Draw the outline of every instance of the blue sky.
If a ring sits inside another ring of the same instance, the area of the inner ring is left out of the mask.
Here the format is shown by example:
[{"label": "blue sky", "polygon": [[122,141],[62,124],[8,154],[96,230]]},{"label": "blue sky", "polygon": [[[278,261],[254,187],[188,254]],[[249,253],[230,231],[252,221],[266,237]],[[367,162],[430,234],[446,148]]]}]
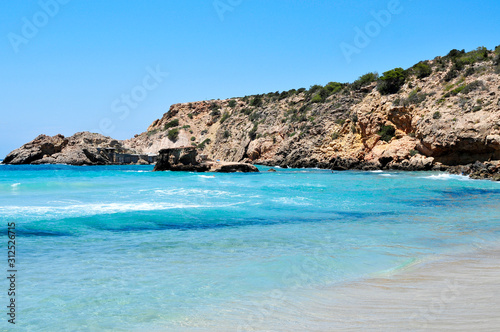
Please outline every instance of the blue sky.
[{"label": "blue sky", "polygon": [[[162,116],[173,103],[232,97],[302,87],[334,81],[349,82],[369,71],[382,72],[395,67],[408,67],[422,60],[445,54],[453,48],[470,50],[480,46],[492,48],[500,44],[500,1],[464,1],[388,0],[329,1],[209,0],[178,1],[158,0],[141,1],[79,0],[43,0],[39,1],[1,1],[0,6],[0,88],[2,92],[0,100],[0,160],[10,151],[31,140],[41,133],[70,135],[79,131],[98,131],[118,139],[126,139],[145,130],[153,120]],[[357,31],[363,31],[364,37],[360,37]]]}]

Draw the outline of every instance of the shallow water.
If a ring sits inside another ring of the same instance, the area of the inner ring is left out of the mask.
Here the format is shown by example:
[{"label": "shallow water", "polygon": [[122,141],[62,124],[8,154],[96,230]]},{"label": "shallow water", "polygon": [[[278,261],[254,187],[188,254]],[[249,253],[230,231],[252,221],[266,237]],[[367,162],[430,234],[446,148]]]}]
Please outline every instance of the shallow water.
[{"label": "shallow water", "polygon": [[313,293],[320,289],[341,284],[347,285],[375,276],[392,274],[404,268],[436,257],[498,245],[500,237],[500,183],[470,180],[464,177],[441,173],[363,172],[343,172],[279,169],[277,173],[241,174],[211,174],[151,172],[152,166],[110,166],[88,167],[56,166],[15,166],[1,165],[0,170],[0,211],[4,242],[8,221],[15,221],[17,234],[18,302],[18,329],[42,331],[137,330],[178,330],[224,320],[225,328],[246,326],[241,315],[258,315],[262,308],[257,303],[286,294]]}]

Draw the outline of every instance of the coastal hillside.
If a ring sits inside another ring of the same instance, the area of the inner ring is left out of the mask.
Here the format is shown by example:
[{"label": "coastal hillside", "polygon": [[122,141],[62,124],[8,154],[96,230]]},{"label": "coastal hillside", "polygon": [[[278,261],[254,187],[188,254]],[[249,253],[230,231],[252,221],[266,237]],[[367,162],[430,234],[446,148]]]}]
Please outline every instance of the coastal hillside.
[{"label": "coastal hillside", "polygon": [[442,165],[461,165],[500,159],[500,46],[493,52],[482,47],[470,52],[452,50],[448,55],[419,63],[408,69],[396,68],[380,76],[376,73],[367,73],[351,84],[331,82],[324,86],[316,85],[309,88],[220,100],[204,101],[171,105],[170,110],[161,119],[155,120],[145,132],[123,143],[127,148],[142,153],[156,153],[162,148],[196,146],[210,158],[216,159],[293,167],[315,167],[341,169],[366,168],[428,169]]},{"label": "coastal hillside", "polygon": [[[227,99],[175,104],[161,118],[154,121],[146,131],[128,140],[112,142],[122,150],[139,154],[154,154],[165,148],[193,146],[210,159],[290,167],[315,167],[335,169],[404,169],[409,170],[446,169],[450,166],[471,164],[477,161],[487,163],[488,172],[497,172],[500,155],[500,46],[493,51],[482,47],[470,52],[452,50],[445,56],[417,63],[409,69],[396,68],[381,74],[367,73],[352,83],[331,82],[327,84],[285,91]],[[26,145],[5,157],[5,163],[52,163],[60,161],[49,153],[38,153],[35,159],[18,157]],[[38,145],[34,141],[27,144],[32,149]],[[103,138],[101,143],[111,142],[111,138]]]}]

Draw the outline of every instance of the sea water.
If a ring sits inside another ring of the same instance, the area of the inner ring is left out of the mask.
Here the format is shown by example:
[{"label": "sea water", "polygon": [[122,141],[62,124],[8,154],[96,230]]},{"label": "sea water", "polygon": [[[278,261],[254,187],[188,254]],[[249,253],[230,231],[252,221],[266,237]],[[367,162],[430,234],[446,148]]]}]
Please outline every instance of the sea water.
[{"label": "sea water", "polygon": [[[261,173],[233,174],[174,172],[152,172],[152,166],[22,166],[0,165],[0,208],[4,272],[7,268],[7,224],[14,221],[16,234],[16,331],[167,331],[209,326],[246,330],[254,319],[264,320],[266,310],[262,304],[271,299],[278,306],[286,306],[294,295],[340,284],[348,284],[378,275],[395,273],[408,266],[447,254],[464,252],[498,245],[500,240],[500,183],[471,180],[465,177],[434,172],[334,172],[326,170],[280,169],[275,172],[266,172],[268,168],[260,167]],[[2,330],[12,329],[6,318],[8,280],[2,277]]]}]

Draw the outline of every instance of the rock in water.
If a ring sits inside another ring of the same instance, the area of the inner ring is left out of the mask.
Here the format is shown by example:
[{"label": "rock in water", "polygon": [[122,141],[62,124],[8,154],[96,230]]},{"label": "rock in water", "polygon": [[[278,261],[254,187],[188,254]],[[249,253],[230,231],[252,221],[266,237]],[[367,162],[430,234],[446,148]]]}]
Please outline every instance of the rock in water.
[{"label": "rock in water", "polygon": [[181,171],[204,172],[219,172],[223,173],[242,172],[259,172],[257,168],[253,165],[245,163],[225,162],[206,160],[202,160],[198,155],[198,150],[194,147],[179,147],[160,150],[157,162],[154,171]]}]

